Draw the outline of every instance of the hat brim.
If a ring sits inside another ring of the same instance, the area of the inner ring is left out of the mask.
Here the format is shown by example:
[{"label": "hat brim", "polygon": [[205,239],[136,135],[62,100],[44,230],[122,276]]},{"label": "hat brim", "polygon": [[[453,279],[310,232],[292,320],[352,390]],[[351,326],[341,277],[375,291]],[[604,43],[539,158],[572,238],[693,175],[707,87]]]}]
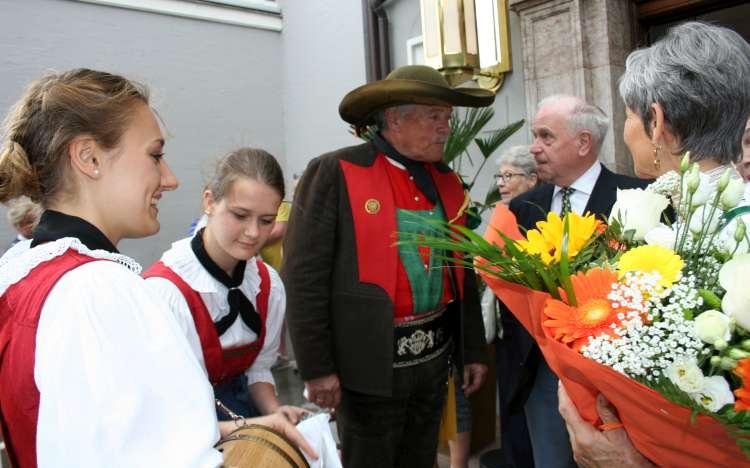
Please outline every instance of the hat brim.
[{"label": "hat brim", "polygon": [[387,79],[366,84],[355,89],[348,93],[342,100],[339,107],[339,114],[343,120],[356,126],[364,126],[374,123],[374,115],[377,111],[394,106],[412,104],[470,107],[485,107],[494,103],[495,95],[492,91],[478,88],[450,88],[416,80],[398,79]]}]

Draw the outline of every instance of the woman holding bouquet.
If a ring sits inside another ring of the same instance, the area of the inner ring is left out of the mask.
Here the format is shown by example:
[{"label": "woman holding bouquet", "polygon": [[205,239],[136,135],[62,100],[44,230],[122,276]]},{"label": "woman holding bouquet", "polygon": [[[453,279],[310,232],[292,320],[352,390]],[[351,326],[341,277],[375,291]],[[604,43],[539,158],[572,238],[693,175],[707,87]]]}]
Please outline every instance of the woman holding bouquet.
[{"label": "woman holding bouquet", "polygon": [[[702,174],[707,177],[710,185],[715,186],[721,176],[741,156],[741,144],[746,122],[750,113],[750,91],[745,78],[750,75],[750,46],[735,32],[725,28],[697,22],[688,22],[671,29],[666,36],[649,47],[631,53],[626,62],[626,70],[620,81],[620,93],[625,103],[627,116],[623,133],[625,142],[632,154],[636,174],[642,177],[653,178],[678,168],[683,154],[689,150],[691,162],[697,163]],[[583,420],[561,384],[559,398],[560,411],[567,424],[576,461],[585,467],[652,466],[633,446],[613,410],[600,396],[597,402],[597,410],[604,423],[602,432]],[[731,178],[740,178],[739,174],[732,168]]]},{"label": "woman holding bouquet", "polygon": [[654,178],[678,167],[683,154],[689,150],[691,162],[697,162],[702,172],[714,183],[742,154],[741,144],[746,121],[750,112],[750,88],[745,81],[750,74],[750,45],[738,34],[730,29],[697,22],[688,22],[672,28],[666,36],[649,47],[632,52],[627,59],[625,72],[620,79],[619,90],[626,106],[626,119],[622,136],[633,157],[635,173],[641,178]]}]

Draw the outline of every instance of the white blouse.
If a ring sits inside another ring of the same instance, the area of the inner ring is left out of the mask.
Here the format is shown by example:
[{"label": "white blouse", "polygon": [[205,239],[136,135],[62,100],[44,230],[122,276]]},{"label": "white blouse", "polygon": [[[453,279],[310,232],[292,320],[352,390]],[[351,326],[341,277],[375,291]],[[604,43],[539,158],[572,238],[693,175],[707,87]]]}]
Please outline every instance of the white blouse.
[{"label": "white blouse", "polygon": [[165,304],[149,292],[139,274],[140,266],[129,257],[100,250],[91,251],[75,238],[65,238],[29,249],[26,241],[0,259],[0,294],[27,275],[34,267],[72,248],[86,255],[113,261],[93,261],[69,271],[52,288],[42,308],[37,331],[34,376],[40,395],[36,442],[38,467],[59,466],[91,467],[112,466],[132,467],[139,466],[212,467],[222,465],[222,455],[212,447],[219,440],[212,390],[182,331]]},{"label": "white blouse", "polygon": [[[193,252],[190,245],[191,238],[186,238],[173,243],[170,249],[163,254],[161,261],[178,275],[193,289],[199,293],[214,323],[229,313],[229,306],[227,300],[228,289],[205,270]],[[263,347],[255,361],[246,372],[249,385],[259,382],[266,382],[276,386],[270,369],[277,359],[286,302],[284,286],[277,272],[270,266],[266,264],[269,272],[271,287],[269,294],[266,324],[266,335]],[[166,300],[183,328],[197,358],[205,366],[200,342],[191,312],[183,295],[173,283],[163,278],[154,277],[146,279],[146,283],[154,294]],[[239,317],[219,339],[223,349],[253,343],[257,336]],[[260,290],[260,280],[255,258],[248,260],[242,283],[239,288],[257,309],[256,297]]]}]

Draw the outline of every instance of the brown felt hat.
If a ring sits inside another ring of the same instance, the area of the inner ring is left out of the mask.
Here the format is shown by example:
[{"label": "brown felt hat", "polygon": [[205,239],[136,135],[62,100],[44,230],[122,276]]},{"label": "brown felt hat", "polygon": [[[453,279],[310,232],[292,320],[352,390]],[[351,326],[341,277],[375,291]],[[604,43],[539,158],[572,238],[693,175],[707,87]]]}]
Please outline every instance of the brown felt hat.
[{"label": "brown felt hat", "polygon": [[485,107],[493,103],[495,95],[492,91],[476,88],[452,88],[441,74],[432,67],[421,65],[410,65],[396,68],[384,79],[363,85],[349,92],[342,100],[339,107],[339,113],[343,120],[358,127],[372,124],[374,115],[377,111],[390,107],[408,104],[439,105],[470,107]]}]

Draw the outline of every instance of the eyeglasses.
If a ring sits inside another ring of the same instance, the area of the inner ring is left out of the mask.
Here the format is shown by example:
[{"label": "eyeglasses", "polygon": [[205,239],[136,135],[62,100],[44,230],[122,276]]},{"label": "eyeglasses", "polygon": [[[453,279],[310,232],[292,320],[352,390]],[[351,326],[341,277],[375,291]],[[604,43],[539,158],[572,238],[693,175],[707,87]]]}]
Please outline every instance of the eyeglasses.
[{"label": "eyeglasses", "polygon": [[512,182],[511,181],[514,176],[524,176],[525,178],[526,174],[524,173],[516,173],[504,172],[506,173],[499,174],[495,174],[494,177],[495,181],[497,181],[501,179],[506,183]]}]

